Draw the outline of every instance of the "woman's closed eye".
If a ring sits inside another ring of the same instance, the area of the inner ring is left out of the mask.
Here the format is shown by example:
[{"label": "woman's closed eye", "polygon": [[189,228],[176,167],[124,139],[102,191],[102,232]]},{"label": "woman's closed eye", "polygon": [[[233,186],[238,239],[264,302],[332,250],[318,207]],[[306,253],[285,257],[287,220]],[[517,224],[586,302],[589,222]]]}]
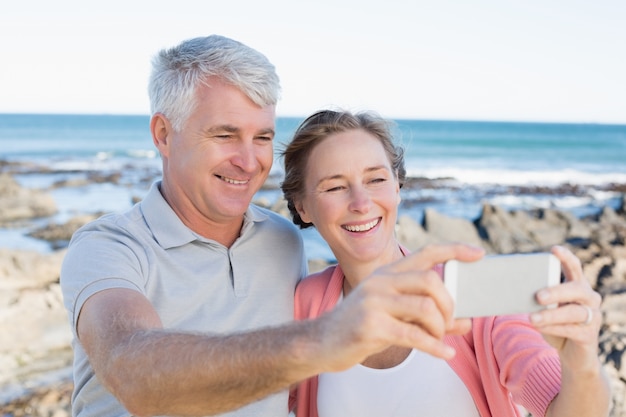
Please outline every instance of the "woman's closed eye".
[{"label": "woman's closed eye", "polygon": [[346,187],[341,185],[338,185],[334,186],[328,187],[323,190],[326,192],[337,192],[345,189]]},{"label": "woman's closed eye", "polygon": [[377,177],[370,180],[369,182],[374,184],[383,183],[389,180],[386,178],[381,177]]}]

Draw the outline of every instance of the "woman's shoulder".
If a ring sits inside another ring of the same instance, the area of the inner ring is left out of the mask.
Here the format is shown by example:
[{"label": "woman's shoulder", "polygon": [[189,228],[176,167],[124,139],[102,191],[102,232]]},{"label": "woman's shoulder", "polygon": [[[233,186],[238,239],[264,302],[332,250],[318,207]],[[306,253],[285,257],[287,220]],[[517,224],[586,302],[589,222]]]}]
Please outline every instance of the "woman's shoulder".
[{"label": "woman's shoulder", "polygon": [[296,289],[295,296],[295,318],[299,319],[316,317],[325,311],[333,307],[336,303],[341,292],[342,284],[342,274],[337,266],[331,266],[323,270],[312,274],[300,281]]},{"label": "woman's shoulder", "polygon": [[309,275],[304,278],[299,282],[298,287],[299,291],[307,291],[315,289],[322,289],[327,287],[330,282],[337,267],[335,264],[324,269]]}]

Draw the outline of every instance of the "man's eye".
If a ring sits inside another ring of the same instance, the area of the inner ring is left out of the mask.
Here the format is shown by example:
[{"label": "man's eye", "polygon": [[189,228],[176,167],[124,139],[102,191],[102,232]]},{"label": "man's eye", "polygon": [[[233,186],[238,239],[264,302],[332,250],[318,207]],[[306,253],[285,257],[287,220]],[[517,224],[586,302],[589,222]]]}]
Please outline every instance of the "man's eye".
[{"label": "man's eye", "polygon": [[260,136],[256,138],[263,141],[271,141],[274,139],[270,136]]}]

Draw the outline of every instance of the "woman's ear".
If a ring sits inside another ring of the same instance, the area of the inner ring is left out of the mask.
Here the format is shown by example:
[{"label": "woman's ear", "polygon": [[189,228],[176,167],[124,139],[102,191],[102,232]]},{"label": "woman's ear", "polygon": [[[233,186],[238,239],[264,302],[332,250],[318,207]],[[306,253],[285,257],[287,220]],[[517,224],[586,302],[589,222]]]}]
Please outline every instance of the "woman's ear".
[{"label": "woman's ear", "polygon": [[161,113],[155,113],[152,117],[150,123],[150,128],[152,136],[153,142],[156,147],[159,151],[161,155],[167,157],[168,155],[168,147],[170,136],[172,132],[171,122]]},{"label": "woman's ear", "polygon": [[397,204],[399,205],[401,201],[401,196],[400,191],[402,187],[400,184],[399,172],[397,168],[395,171],[395,181],[397,197]]},{"label": "woman's ear", "polygon": [[402,200],[400,191],[401,189],[400,185],[399,184],[398,180],[396,180],[396,188],[397,198],[397,202],[398,206],[400,204]]},{"label": "woman's ear", "polygon": [[299,215],[303,222],[308,223],[312,223],[304,207],[304,205],[301,200],[297,200],[299,201],[294,201],[294,205]]}]

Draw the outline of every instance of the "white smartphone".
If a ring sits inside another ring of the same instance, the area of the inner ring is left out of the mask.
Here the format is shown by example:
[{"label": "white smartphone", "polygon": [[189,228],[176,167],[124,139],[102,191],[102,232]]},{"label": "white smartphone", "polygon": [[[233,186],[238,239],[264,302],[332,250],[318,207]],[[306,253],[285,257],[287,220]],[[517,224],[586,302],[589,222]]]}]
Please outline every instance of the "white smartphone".
[{"label": "white smartphone", "polygon": [[536,292],[543,288],[559,284],[561,275],[560,261],[550,253],[531,253],[529,254],[489,255],[476,262],[463,262],[452,260],[445,263],[444,268],[444,283],[455,302],[454,318],[464,318],[529,313],[547,308],[537,303],[535,296]]}]

